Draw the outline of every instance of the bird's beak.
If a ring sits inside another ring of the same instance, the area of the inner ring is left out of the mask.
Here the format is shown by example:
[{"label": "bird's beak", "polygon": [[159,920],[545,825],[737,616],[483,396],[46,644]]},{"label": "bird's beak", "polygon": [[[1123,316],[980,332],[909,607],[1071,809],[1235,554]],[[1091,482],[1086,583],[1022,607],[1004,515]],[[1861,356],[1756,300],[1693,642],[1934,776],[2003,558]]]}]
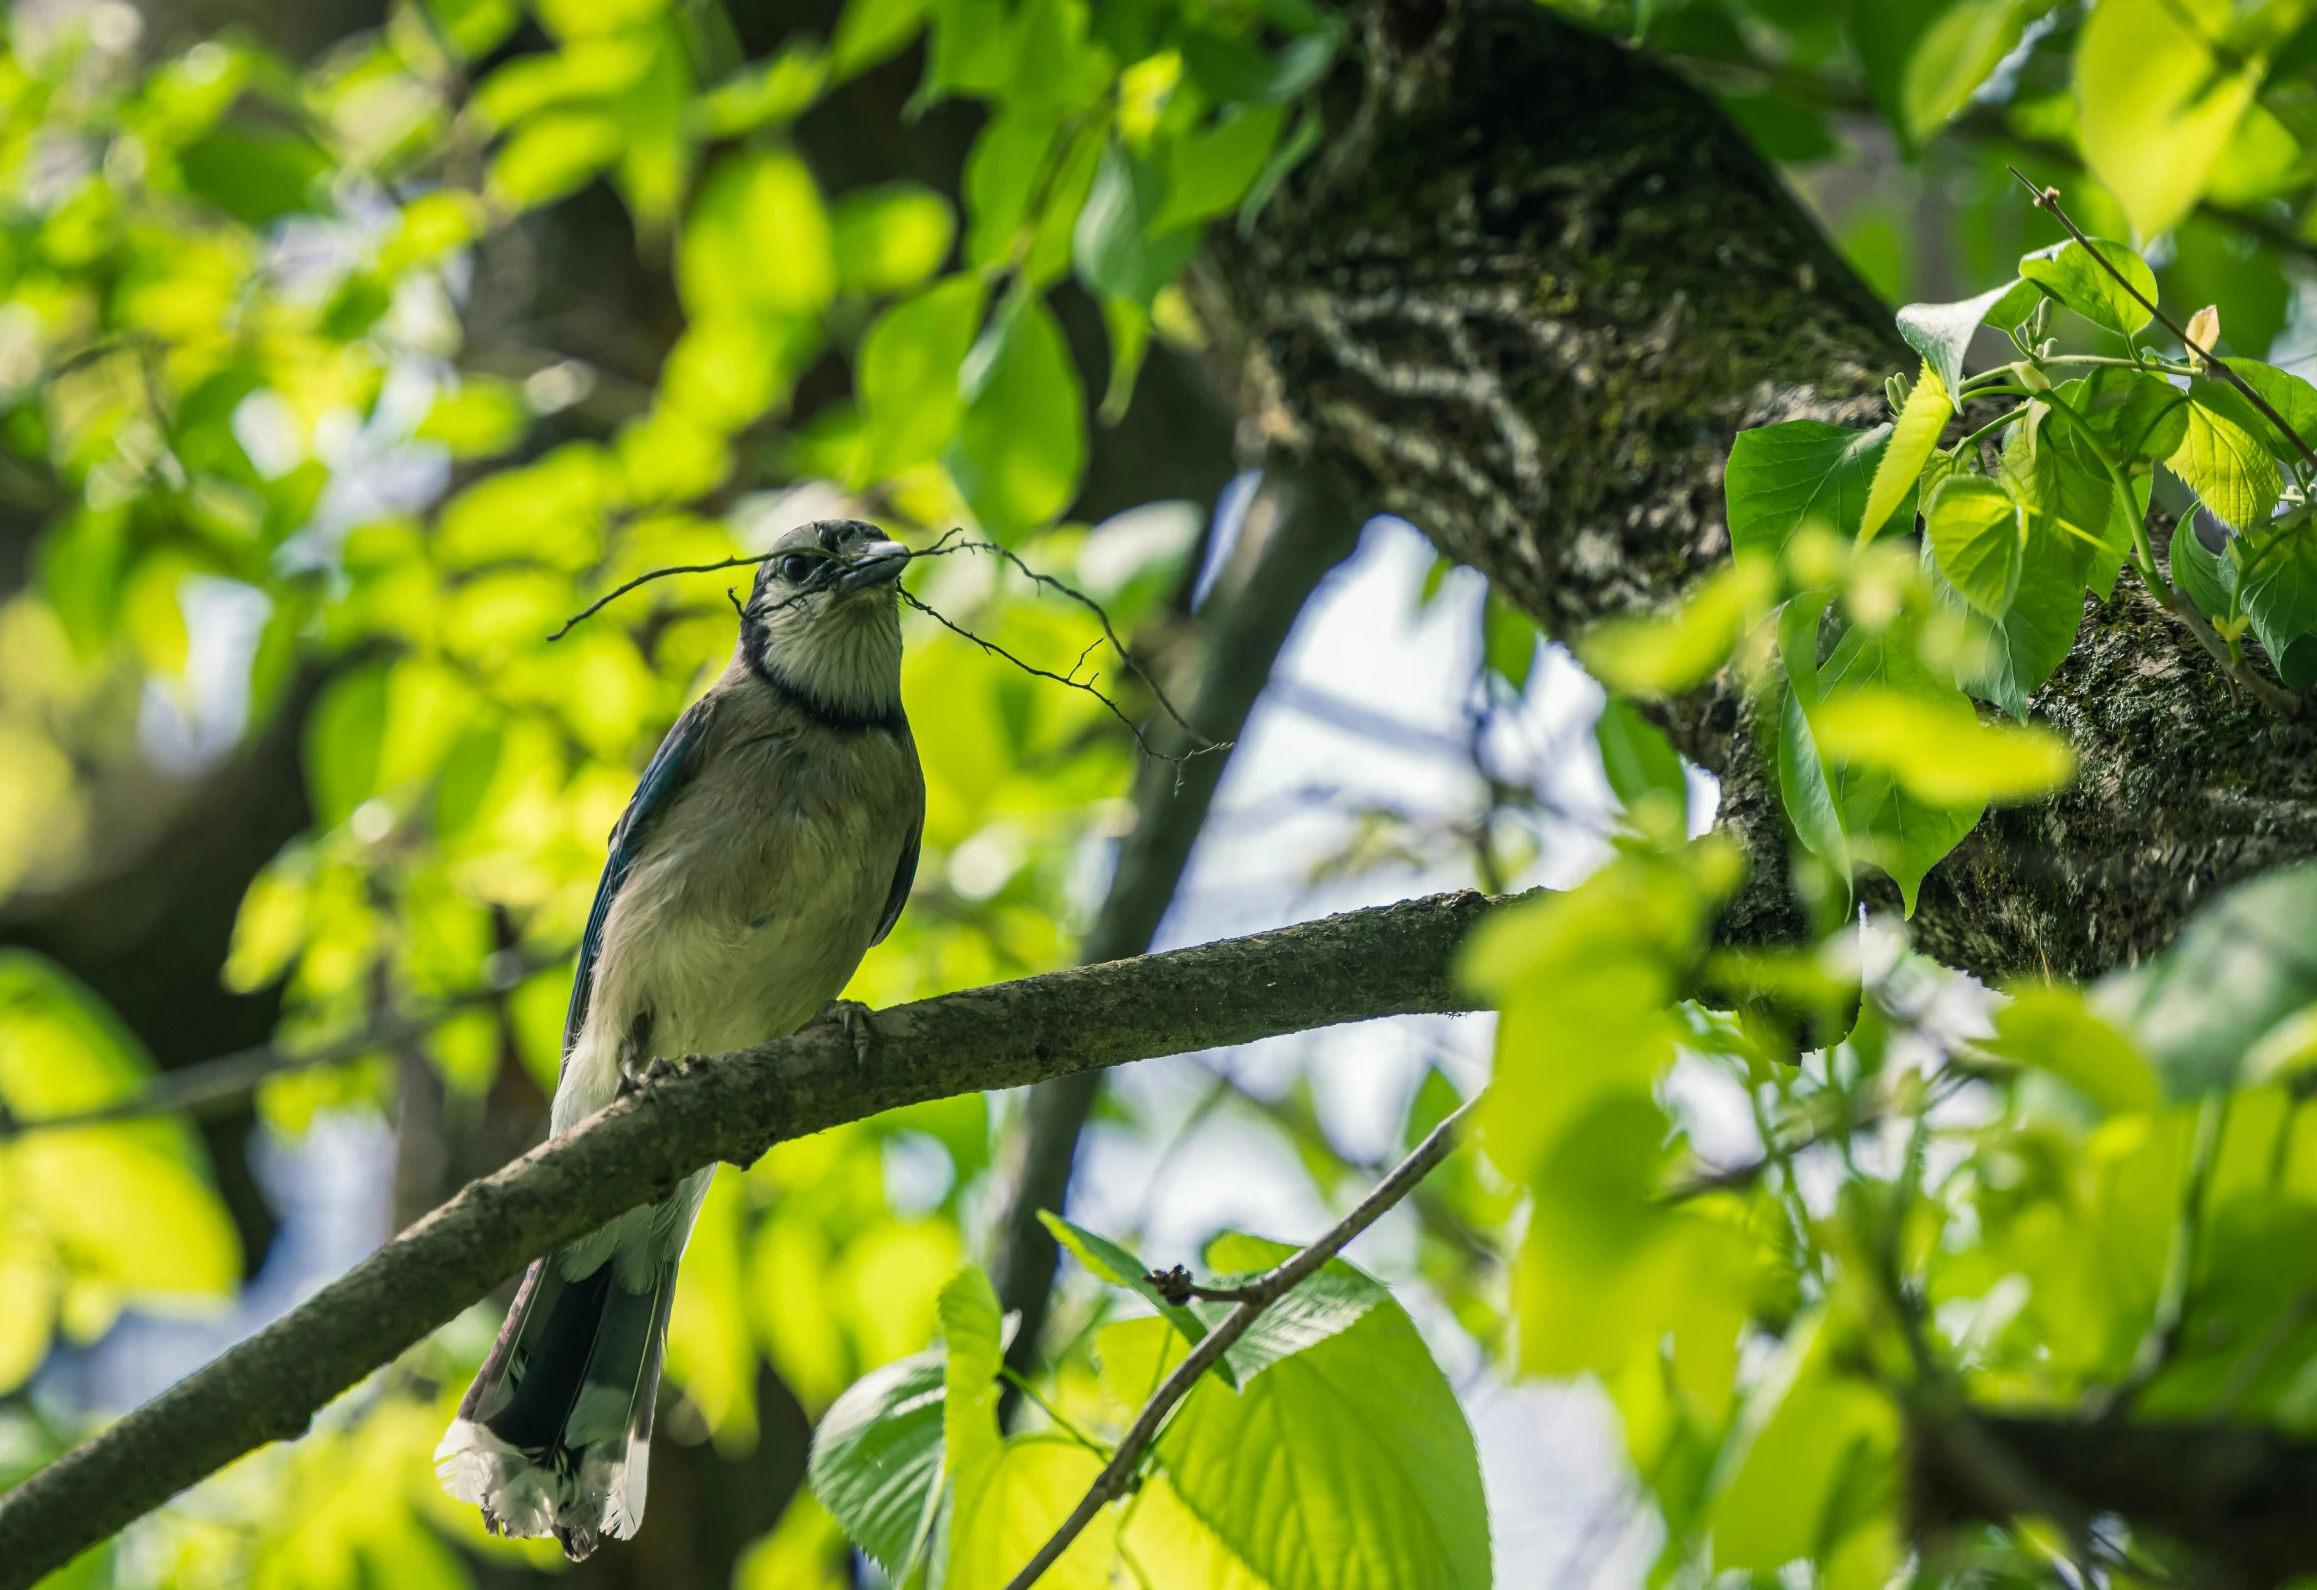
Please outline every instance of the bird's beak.
[{"label": "bird's beak", "polygon": [[853,555],[835,581],[837,589],[848,594],[896,580],[911,555],[909,548],[898,542],[887,540],[866,543]]}]

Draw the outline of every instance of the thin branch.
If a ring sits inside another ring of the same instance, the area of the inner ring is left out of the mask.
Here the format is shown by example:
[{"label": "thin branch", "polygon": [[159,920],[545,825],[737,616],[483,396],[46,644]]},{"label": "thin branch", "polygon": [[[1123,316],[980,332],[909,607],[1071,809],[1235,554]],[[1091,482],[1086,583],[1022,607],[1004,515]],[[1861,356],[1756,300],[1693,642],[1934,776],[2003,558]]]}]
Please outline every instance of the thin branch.
[{"label": "thin branch", "polygon": [[1457,1145],[1463,1124],[1482,1096],[1476,1095],[1448,1117],[1355,1208],[1320,1238],[1244,1287],[1227,1290],[1239,1299],[1235,1308],[1198,1342],[1146,1403],[1096,1481],[1062,1525],[1007,1586],[1007,1590],[1028,1590],[1063,1554],[1105,1505],[1124,1494],[1133,1482],[1142,1458],[1171,1412],[1273,1302],[1314,1273],[1415,1188]]},{"label": "thin branch", "polygon": [[1142,726],[1129,717],[1116,701],[1090,682],[1052,672],[1023,660],[999,644],[960,625],[903,588],[897,594],[910,607],[929,616],[945,628],[1034,677],[1046,679],[1094,696],[1129,732],[1146,758],[1178,765],[1224,749],[1229,742],[1208,742],[1181,753],[1165,753],[1153,747]]},{"label": "thin branch", "polygon": [[514,1275],[525,1263],[671,1191],[689,1173],[719,1160],[747,1165],[773,1144],[918,1102],[1378,1016],[1475,1009],[1453,971],[1459,945],[1495,903],[1468,890],[1188,949],[1057,972],[885,1009],[852,1024],[821,1020],[790,1037],[703,1061],[696,1057],[452,1198],[296,1308],[0,1497],[0,1590],[22,1590],[135,1519],[257,1446],[300,1436],[317,1410]]},{"label": "thin branch", "polygon": [[202,1110],[244,1099],[265,1081],[280,1075],[343,1064],[424,1036],[453,1016],[475,1007],[495,1004],[528,976],[571,958],[568,953],[541,961],[519,960],[490,976],[483,986],[448,997],[419,1014],[379,1018],[350,1035],[307,1051],[289,1050],[275,1044],[255,1046],[159,1073],[148,1090],[89,1109],[53,1116],[25,1119],[0,1104],[0,1144],[33,1133],[98,1126],[134,1119]]},{"label": "thin branch", "polygon": [[2094,246],[2092,241],[2060,207],[2058,188],[2039,187],[2014,165],[2010,171],[2034,192],[2036,205],[2050,213],[2108,275],[2116,281],[2199,361],[2222,376],[2256,407],[2286,440],[2290,440],[2310,465],[2317,468],[2317,451],[2249,384],[2212,350],[2197,343]]},{"label": "thin branch", "polygon": [[761,554],[737,556],[706,564],[670,566],[655,568],[618,586],[564,621],[560,627],[546,637],[548,643],[559,640],[577,625],[595,614],[622,596],[658,579],[681,574],[704,573],[760,564],[773,554]]}]

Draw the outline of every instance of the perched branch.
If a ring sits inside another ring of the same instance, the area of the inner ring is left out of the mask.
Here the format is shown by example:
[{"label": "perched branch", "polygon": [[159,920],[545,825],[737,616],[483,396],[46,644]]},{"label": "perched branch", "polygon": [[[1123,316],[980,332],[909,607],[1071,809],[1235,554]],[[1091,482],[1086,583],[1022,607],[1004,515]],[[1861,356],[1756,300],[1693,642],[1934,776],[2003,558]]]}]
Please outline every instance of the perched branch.
[{"label": "perched branch", "polygon": [[20,1590],[246,1451],[302,1434],[316,1410],[542,1255],[629,1209],[665,1196],[689,1173],[718,1159],[746,1165],[774,1144],[911,1103],[1378,1016],[1475,1008],[1452,974],[1456,949],[1493,902],[1467,890],[1160,955],[1073,969],[893,1007],[852,1024],[821,1020],[791,1037],[703,1062],[697,1058],[458,1194],[314,1297],[0,1497],[0,1590]]},{"label": "perched branch", "polygon": [[1149,1399],[1093,1485],[1056,1532],[1009,1583],[1006,1590],[1027,1590],[1056,1562],[1104,1506],[1125,1493],[1136,1476],[1142,1458],[1172,1410],[1273,1302],[1318,1270],[1411,1191],[1455,1148],[1464,1122],[1480,1100],[1478,1094],[1443,1121],[1358,1206],[1314,1242],[1243,1287],[1205,1290],[1186,1286],[1183,1294],[1236,1298],[1234,1310],[1203,1337]]}]

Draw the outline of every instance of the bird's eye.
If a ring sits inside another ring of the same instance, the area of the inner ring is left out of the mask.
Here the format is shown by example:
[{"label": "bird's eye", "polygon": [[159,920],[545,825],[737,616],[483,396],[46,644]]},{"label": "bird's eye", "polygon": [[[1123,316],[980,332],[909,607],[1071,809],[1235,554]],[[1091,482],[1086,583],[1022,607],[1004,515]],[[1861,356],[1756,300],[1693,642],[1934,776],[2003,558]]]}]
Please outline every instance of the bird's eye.
[{"label": "bird's eye", "polygon": [[801,554],[791,554],[780,559],[776,565],[776,572],[780,578],[792,584],[802,584],[811,573],[815,560]]}]

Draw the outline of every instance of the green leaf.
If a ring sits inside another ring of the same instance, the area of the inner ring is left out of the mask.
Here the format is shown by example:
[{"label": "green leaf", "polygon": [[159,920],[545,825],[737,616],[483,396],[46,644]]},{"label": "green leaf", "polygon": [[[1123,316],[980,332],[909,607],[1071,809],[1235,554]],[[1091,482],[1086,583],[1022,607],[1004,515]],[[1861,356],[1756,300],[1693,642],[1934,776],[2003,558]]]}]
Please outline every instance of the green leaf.
[{"label": "green leaf", "polygon": [[[2267,403],[2301,441],[2317,444],[2317,387],[2301,377],[2255,360],[2233,358],[2226,360],[2228,367]],[[2279,458],[2298,461],[2306,456],[2290,438],[2277,434],[2275,423],[2264,416],[2256,432]]]},{"label": "green leaf", "polygon": [[1318,146],[1324,134],[1324,122],[1317,108],[1308,104],[1299,111],[1295,125],[1273,153],[1238,208],[1235,224],[1241,238],[1249,237],[1271,199],[1286,180]]},{"label": "green leaf", "polygon": [[[1897,1487],[1901,1419],[1891,1400],[1865,1381],[1845,1374],[1832,1344],[1840,1327],[1823,1312],[1808,1317],[1789,1334],[1765,1381],[1750,1393],[1744,1416],[1725,1450],[1709,1512],[1715,1567],[1771,1575],[1797,1558],[1825,1562],[1860,1529],[1888,1528],[1889,1501]],[[1897,1562],[1894,1541],[1891,1562],[1870,1582],[1880,1584]]]},{"label": "green leaf", "polygon": [[1615,619],[1597,626],[1578,644],[1579,657],[1596,677],[1621,694],[1648,699],[1680,694],[1704,682],[1720,669],[1775,588],[1776,574],[1766,562],[1748,557],[1710,577],[1670,614],[1656,617]]},{"label": "green leaf", "polygon": [[1202,31],[1191,31],[1181,44],[1185,67],[1204,92],[1217,103],[1281,105],[1293,102],[1322,78],[1333,63],[1339,42],[1335,31],[1315,33],[1291,40],[1275,55],[1252,44]]},{"label": "green leaf", "polygon": [[528,430],[531,416],[518,385],[482,376],[464,376],[455,389],[439,393],[414,434],[418,439],[442,443],[453,458],[464,459],[498,456],[518,445]]},{"label": "green leaf", "polygon": [[2131,1035],[2164,1075],[2170,1094],[2180,1098],[2237,1085],[2243,1060],[2269,1030],[2317,1000],[2317,965],[2307,950],[2317,939],[2317,863],[2301,862],[2234,887],[2195,916],[2166,950],[2136,967],[2112,973],[2097,985],[2092,1007]]},{"label": "green leaf", "polygon": [[1160,1455],[1180,1501],[1273,1590],[1341,1590],[1354,1585],[1422,1585],[1431,1590],[1487,1590],[1491,1573],[1488,1524],[1475,1443],[1455,1395],[1398,1303],[1381,1298],[1350,1328],[1273,1365],[1238,1394],[1210,1380],[1197,1388],[1159,1442]]},{"label": "green leaf", "polygon": [[[1102,1468],[1102,1457],[1075,1442],[1055,1434],[1041,1433],[1008,1439],[976,1471],[959,1473],[955,1510],[949,1531],[949,1550],[941,1581],[944,1590],[1005,1590],[1029,1558],[1043,1546],[1092,1486]],[[1065,1554],[1037,1582],[1054,1590],[1111,1590],[1118,1512],[1107,1508],[1099,1512]]]},{"label": "green leaf", "polygon": [[1917,143],[1925,141],[1963,110],[1973,94],[2018,41],[2027,15],[2017,0],[1963,0],[1946,8],[1920,37],[1906,65],[1902,99],[1907,130]]},{"label": "green leaf", "polygon": [[[1976,825],[1981,807],[1926,800],[1908,790],[1886,764],[1888,749],[1912,756],[1904,736],[1920,717],[1946,720],[1941,738],[1960,738],[1978,724],[1966,698],[1948,681],[1927,671],[1916,657],[1912,635],[1853,629],[1845,636],[1820,673],[1823,700],[1811,717],[1820,752],[1833,770],[1833,793],[1854,862],[1872,862],[1900,885],[1906,914],[1912,915],[1922,877]],[[1855,767],[1847,762],[1846,747],[1831,743],[1819,724],[1827,706],[1863,690],[1872,691],[1866,710],[1845,708],[1835,726],[1857,734],[1867,755]],[[1898,714],[1904,725],[1894,736],[1873,708],[1877,700],[1903,694],[1919,697],[1926,712]],[[1930,763],[1933,780],[1939,776],[1935,756]]]},{"label": "green leaf", "polygon": [[1115,143],[1104,151],[1083,208],[1078,213],[1074,234],[1074,261],[1078,276],[1094,293],[1125,298],[1147,307],[1160,289],[1172,280],[1196,249],[1199,235],[1192,228],[1154,237],[1154,224],[1165,203],[1165,176],[1158,168]]},{"label": "green leaf", "polygon": [[1140,1258],[1114,1243],[1048,1211],[1040,1210],[1037,1216],[1055,1240],[1097,1278],[1129,1290],[1145,1300],[1181,1334],[1186,1344],[1195,1344],[1206,1335],[1207,1326],[1190,1307],[1170,1303],[1144,1279],[1151,1269]]},{"label": "green leaf", "polygon": [[1941,304],[1910,304],[1897,311],[1897,326],[1903,338],[1934,368],[1949,394],[1960,390],[1964,377],[1963,362],[1974,334],[1983,322],[2005,327],[2024,319],[2041,295],[2034,285],[2021,279],[1966,300]]},{"label": "green leaf", "polygon": [[960,376],[968,400],[958,436],[947,455],[951,473],[984,529],[1000,540],[1010,540],[1054,520],[1075,497],[1086,458],[1086,415],[1078,375],[1057,322],[1042,298],[1024,295],[1013,300],[968,356]]},{"label": "green leaf", "polygon": [[1863,432],[1814,421],[1793,421],[1742,432],[1734,440],[1725,478],[1727,516],[1733,551],[1775,557],[1803,524],[1816,524],[1849,540],[1859,534],[1877,470],[1894,428],[1888,423]]},{"label": "green leaf", "polygon": [[[815,104],[831,75],[831,59],[810,39],[791,40],[771,59],[743,68],[702,96],[691,112],[700,132],[710,138],[731,138],[767,127],[784,126]],[[913,24],[920,7],[917,0],[855,0],[847,9],[845,21],[850,23],[855,13],[908,9]]]},{"label": "green leaf", "polygon": [[2166,231],[2190,213],[2259,84],[2259,58],[2222,60],[2213,43],[2226,37],[2235,10],[2229,0],[2101,0],[2088,17],[2076,47],[2077,138],[2088,166],[2120,203],[2135,232],[2146,240]]},{"label": "green leaf", "polygon": [[1955,413],[1954,405],[1936,369],[1926,359],[1905,406],[1895,422],[1889,442],[1875,468],[1858,535],[1860,542],[1870,540],[1917,488],[1917,484],[1947,422]]},{"label": "green leaf", "polygon": [[837,1520],[848,1537],[891,1575],[898,1578],[920,1540],[944,1466],[945,1367],[940,1352],[924,1352],[890,1363],[861,1378],[831,1404],[814,1428],[807,1475],[813,1494]]},{"label": "green leaf", "polygon": [[925,22],[925,0],[848,0],[837,24],[830,57],[831,74],[838,80],[848,79],[893,56],[915,39]]},{"label": "green leaf", "polygon": [[2262,529],[2280,496],[2282,480],[2271,451],[2231,415],[2243,402],[2233,391],[2223,399],[2211,383],[2200,379],[2192,384],[2184,438],[2165,462],[2217,518],[2242,532]]},{"label": "green leaf", "polygon": [[2127,467],[2134,459],[2165,460],[2179,445],[2186,430],[2189,397],[2159,376],[2102,366],[2088,376],[2062,384],[2053,391]]},{"label": "green leaf", "polygon": [[[2254,632],[2283,672],[2282,659],[2293,643],[2317,628],[2317,525],[2304,508],[2274,522],[2259,535],[2245,537],[2233,552],[2244,611],[2250,616]],[[2193,530],[2187,539],[2197,542]]]},{"label": "green leaf", "polygon": [[902,182],[851,190],[840,199],[831,216],[833,254],[838,286],[846,291],[861,294],[895,293],[914,288],[933,274],[947,259],[956,229],[954,212],[942,194],[918,184]]},{"label": "green leaf", "polygon": [[254,227],[265,227],[286,214],[317,210],[316,185],[334,169],[330,156],[308,138],[287,130],[229,125],[220,127],[177,152],[177,162],[188,192]]},{"label": "green leaf", "polygon": [[1686,817],[1689,787],[1682,760],[1662,730],[1621,699],[1611,695],[1605,702],[1594,731],[1610,788],[1630,813],[1652,802],[1662,803]]},{"label": "green leaf", "polygon": [[[2227,553],[2229,530],[2208,514],[2193,514],[2177,526],[2169,547],[2169,562],[2173,580],[2208,619],[2225,620],[2233,610],[2238,578],[2236,563]],[[2218,550],[2206,545],[2200,529],[2208,524],[2222,543]]]},{"label": "green leaf", "polygon": [[1151,232],[1162,235],[1225,214],[1237,207],[1269,163],[1287,116],[1284,106],[1257,107],[1229,117],[1211,129],[1187,134],[1174,141],[1166,156],[1166,198],[1150,225]]},{"label": "green leaf", "polygon": [[1944,480],[1933,494],[1925,517],[1929,544],[1940,571],[1974,609],[2000,620],[2011,604],[2021,573],[2025,536],[2018,504],[1999,482],[1977,475],[1955,474]]},{"label": "green leaf", "polygon": [[861,474],[864,482],[885,479],[939,456],[957,433],[965,408],[958,375],[981,327],[986,289],[978,273],[954,276],[881,314],[863,338],[856,361],[856,378],[864,428]]},{"label": "green leaf", "polygon": [[1827,865],[1844,890],[1845,907],[1852,870],[1847,836],[1799,691],[1789,687],[1781,701],[1777,757],[1781,802],[1796,836],[1805,847]]},{"label": "green leaf", "polygon": [[1029,210],[1047,154],[1060,125],[1055,118],[1009,110],[995,116],[983,127],[967,157],[963,194],[969,219],[965,255],[968,264],[982,268],[1005,261],[1015,249],[1019,232],[1031,219]]},{"label": "green leaf", "polygon": [[998,1299],[985,1273],[977,1266],[967,1263],[941,1288],[936,1310],[945,1339],[943,1441],[952,1473],[962,1477],[995,1452],[1000,1439],[997,1419],[999,1371],[1003,1361],[1002,1318]]},{"label": "green leaf", "polygon": [[2098,1108],[2108,1113],[2138,1113],[2153,1110],[2162,1103],[2162,1090],[2154,1069],[2125,1034],[2090,1008],[2081,992],[2072,987],[2022,982],[2006,988],[2011,1000],[1996,1013],[1994,1035],[1980,1046],[2012,1064],[2047,1071],[2075,1089]]},{"label": "green leaf", "polygon": [[329,683],[306,725],[304,755],[307,787],[317,825],[329,829],[342,823],[376,788],[386,718],[388,669],[374,665],[343,674]]},{"label": "green leaf", "polygon": [[547,111],[526,119],[492,159],[487,188],[501,205],[520,210],[545,205],[577,191],[618,157],[624,143],[619,124],[614,118],[592,110]]},{"label": "green leaf", "polygon": [[798,157],[784,151],[751,151],[728,158],[709,175],[687,216],[677,256],[677,283],[686,308],[697,319],[741,318],[761,314],[783,316],[819,314],[835,294],[836,271],[830,222],[811,174]]},{"label": "green leaf", "polygon": [[1888,773],[1905,793],[1927,804],[1974,811],[1988,802],[2011,803],[2041,798],[2063,787],[2073,777],[2075,758],[2065,738],[2037,726],[1981,722],[1958,693],[1942,698],[1917,691],[1865,685],[1828,696],[1812,716],[1813,728],[1825,753],[1845,766]]},{"label": "green leaf", "polygon": [[[2010,604],[1999,621],[1973,615],[1985,627],[1983,657],[1958,661],[1957,684],[2023,722],[2028,716],[2027,698],[2044,684],[2070,652],[2083,620],[2085,586],[2083,560],[2059,537],[2031,534],[2026,541],[2020,577]],[[1971,609],[1932,561],[1928,573],[1939,598],[1961,612]]]},{"label": "green leaf", "polygon": [[1504,598],[1492,587],[1485,599],[1483,620],[1485,664],[1518,692],[1524,690],[1543,639],[1534,620]]},{"label": "green leaf", "polygon": [[2118,269],[2148,304],[2157,301],[2156,277],[2140,254],[2123,244],[2094,238],[2098,258],[2082,243],[2072,240],[2022,258],[2019,273],[2066,307],[2105,329],[2130,336],[2149,323],[2150,311],[2099,262],[2102,258]]}]

